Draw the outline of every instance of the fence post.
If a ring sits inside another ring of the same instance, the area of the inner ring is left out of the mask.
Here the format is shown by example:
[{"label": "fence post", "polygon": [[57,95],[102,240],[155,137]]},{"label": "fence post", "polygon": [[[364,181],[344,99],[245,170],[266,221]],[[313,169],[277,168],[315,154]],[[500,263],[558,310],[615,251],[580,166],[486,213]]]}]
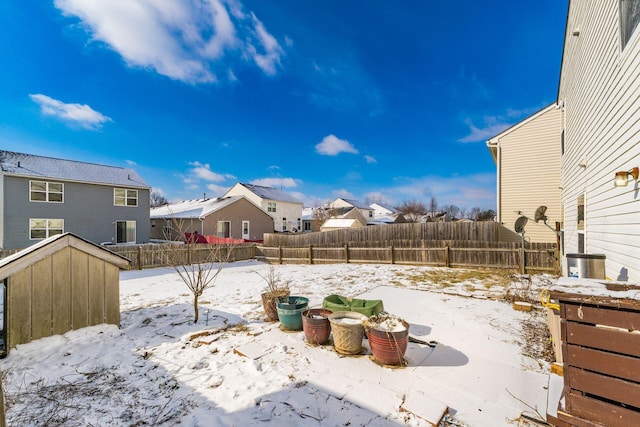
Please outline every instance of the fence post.
[{"label": "fence post", "polygon": [[143,270],[143,250],[142,246],[138,246],[138,268],[139,270]]},{"label": "fence post", "polygon": [[192,263],[192,251],[193,249],[191,244],[190,243],[187,247],[187,265],[191,265]]},{"label": "fence post", "polygon": [[444,247],[444,259],[445,267],[449,268],[450,266],[450,252],[449,247],[448,245]]},{"label": "fence post", "polygon": [[309,264],[313,264],[313,259],[312,246],[310,243],[308,246],[308,253],[309,259],[308,257]]},{"label": "fence post", "polygon": [[395,262],[394,251],[394,247],[392,244],[389,248],[390,254],[390,264],[394,264]]},{"label": "fence post", "polygon": [[283,253],[283,249],[282,246],[278,246],[278,263],[281,264],[282,264]]},{"label": "fence post", "polygon": [[344,253],[345,263],[349,263],[349,250],[348,245],[345,245],[344,248]]}]

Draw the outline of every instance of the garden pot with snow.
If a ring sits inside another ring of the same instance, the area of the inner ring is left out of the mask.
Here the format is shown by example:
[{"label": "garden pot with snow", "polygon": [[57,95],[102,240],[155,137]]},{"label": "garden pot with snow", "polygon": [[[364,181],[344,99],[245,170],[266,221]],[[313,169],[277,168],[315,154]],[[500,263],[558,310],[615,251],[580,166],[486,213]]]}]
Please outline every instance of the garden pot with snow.
[{"label": "garden pot with snow", "polygon": [[409,324],[404,320],[392,314],[379,314],[364,321],[363,326],[366,331],[371,351],[375,359],[379,364],[397,366],[405,364],[404,357],[407,348],[409,335]]},{"label": "garden pot with snow", "polygon": [[309,344],[318,345],[324,344],[329,338],[331,331],[331,326],[328,317],[331,313],[331,311],[324,309],[308,309],[302,313],[302,325],[306,340]]},{"label": "garden pot with snow", "polygon": [[302,313],[308,309],[308,298],[299,296],[287,296],[285,297],[279,297],[276,305],[278,318],[281,324],[281,329],[292,331],[297,331],[302,329]]},{"label": "garden pot with snow", "polygon": [[334,347],[338,353],[350,355],[362,353],[362,344],[364,336],[364,332],[363,321],[367,319],[367,315],[352,311],[337,311],[328,316],[330,322],[333,335]]}]

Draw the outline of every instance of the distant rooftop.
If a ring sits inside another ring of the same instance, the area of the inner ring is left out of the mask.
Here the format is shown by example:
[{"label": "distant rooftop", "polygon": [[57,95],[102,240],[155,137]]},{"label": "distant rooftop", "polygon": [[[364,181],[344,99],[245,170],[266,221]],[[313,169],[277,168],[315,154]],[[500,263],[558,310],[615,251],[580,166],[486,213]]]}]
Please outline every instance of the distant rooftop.
[{"label": "distant rooftop", "polygon": [[95,184],[116,185],[126,187],[151,188],[133,169],[96,164],[14,152],[0,150],[0,169],[2,174],[23,176],[28,178],[53,179],[64,181],[86,182]]},{"label": "distant rooftop", "polygon": [[232,196],[213,199],[199,199],[187,200],[150,209],[150,219],[173,218],[204,218],[213,213],[245,197],[242,196]]},{"label": "distant rooftop", "polygon": [[303,203],[293,196],[281,190],[274,188],[245,183],[239,183],[263,199],[281,201],[295,203]]}]

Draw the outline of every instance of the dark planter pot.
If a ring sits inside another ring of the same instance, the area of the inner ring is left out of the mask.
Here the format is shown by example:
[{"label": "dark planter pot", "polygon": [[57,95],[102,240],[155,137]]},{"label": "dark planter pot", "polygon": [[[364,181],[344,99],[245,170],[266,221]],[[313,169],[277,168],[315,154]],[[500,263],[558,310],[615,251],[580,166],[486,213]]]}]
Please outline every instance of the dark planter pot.
[{"label": "dark planter pot", "polygon": [[279,297],[277,304],[277,313],[282,329],[286,330],[295,331],[302,330],[302,312],[306,310],[308,306],[308,298],[297,296],[290,296],[288,297]]},{"label": "dark planter pot", "polygon": [[275,292],[266,292],[261,294],[263,306],[265,313],[267,321],[271,322],[278,321],[277,304],[279,297],[285,297],[289,295],[290,291],[286,290]]},{"label": "dark planter pot", "polygon": [[320,345],[328,341],[331,331],[330,323],[328,317],[331,313],[331,311],[323,309],[308,309],[302,313],[302,325],[306,340],[309,344]]},{"label": "dark planter pot", "polygon": [[384,365],[391,365],[396,366],[404,364],[404,357],[408,344],[409,330],[409,326],[405,321],[401,321],[406,330],[400,331],[388,331],[377,329],[373,326],[366,329],[369,344],[374,357],[379,364]]}]

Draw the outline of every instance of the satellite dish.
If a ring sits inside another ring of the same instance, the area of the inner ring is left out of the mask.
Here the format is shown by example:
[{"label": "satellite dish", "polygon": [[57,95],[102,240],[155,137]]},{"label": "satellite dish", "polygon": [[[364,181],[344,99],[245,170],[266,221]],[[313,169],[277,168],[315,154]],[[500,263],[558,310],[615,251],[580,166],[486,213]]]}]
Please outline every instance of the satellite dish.
[{"label": "satellite dish", "polygon": [[518,233],[524,233],[524,228],[528,221],[528,218],[524,216],[520,216],[516,221],[514,227],[515,232]]},{"label": "satellite dish", "polygon": [[538,223],[541,219],[545,224],[547,220],[547,216],[545,214],[547,207],[545,206],[541,206],[536,209],[534,217],[536,223]]}]

